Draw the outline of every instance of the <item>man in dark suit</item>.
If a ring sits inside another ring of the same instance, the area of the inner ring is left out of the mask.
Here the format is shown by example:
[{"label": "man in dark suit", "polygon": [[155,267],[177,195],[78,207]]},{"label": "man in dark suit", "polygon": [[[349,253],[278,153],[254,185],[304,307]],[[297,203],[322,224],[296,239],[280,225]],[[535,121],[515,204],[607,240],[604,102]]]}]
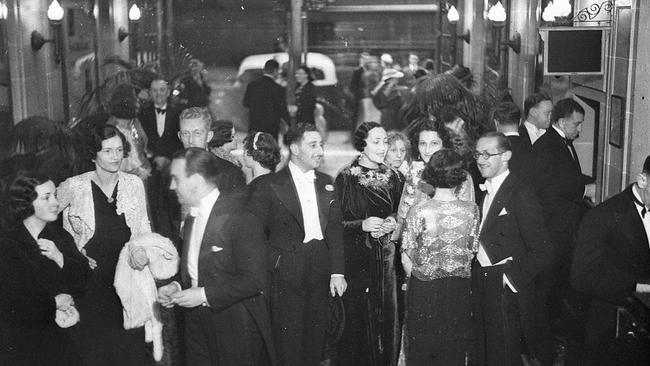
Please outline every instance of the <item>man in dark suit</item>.
[{"label": "man in dark suit", "polygon": [[289,124],[289,116],[286,102],[285,89],[274,81],[279,73],[279,63],[272,59],[265,63],[262,77],[253,81],[247,86],[243,101],[243,106],[249,109],[249,132],[265,132],[269,133],[277,139],[280,129],[280,125],[282,120]]},{"label": "man in dark suit", "polygon": [[[207,109],[200,107],[191,107],[183,111],[180,116],[180,130],[177,135],[185,148],[195,147],[206,150],[208,149],[208,143],[212,140],[214,133],[211,129],[212,119]],[[231,162],[217,156],[215,162],[217,166],[219,177],[218,176],[217,186],[222,192],[229,193],[245,188],[245,178],[241,169]]]},{"label": "man in dark suit", "polygon": [[544,220],[554,245],[554,253],[553,264],[542,277],[542,284],[549,293],[547,300],[552,321],[562,318],[562,322],[555,322],[561,328],[563,324],[577,319],[569,319],[563,315],[578,313],[579,300],[569,286],[569,271],[574,248],[575,234],[587,207],[582,199],[586,196],[593,196],[595,189],[592,183],[586,190],[586,185],[591,179],[582,174],[580,164],[572,141],[579,136],[580,126],[584,119],[585,110],[574,100],[567,98],[558,101],[551,115],[552,126],[545,133],[533,146],[533,185],[542,205]]},{"label": "man in dark suit", "polygon": [[176,191],[180,204],[193,207],[184,224],[180,274],[175,281],[160,288],[158,292],[160,303],[166,307],[180,306],[184,308],[185,330],[186,364],[190,366],[259,365],[274,359],[271,337],[270,320],[263,295],[266,278],[264,235],[261,226],[255,217],[246,210],[241,196],[225,194],[217,188],[218,171],[214,155],[204,149],[188,148],[174,154],[170,169],[172,180],[170,188]]},{"label": "man in dark suit", "polygon": [[549,96],[541,92],[537,92],[529,96],[524,102],[524,120],[519,129],[519,133],[528,148],[532,148],[533,144],[546,132],[550,125],[550,115],[553,109],[553,103]]},{"label": "man in dark suit", "polygon": [[530,166],[532,157],[531,156],[532,151],[527,141],[520,135],[519,131],[521,119],[521,111],[515,103],[511,102],[502,102],[493,108],[491,112],[492,119],[495,125],[496,131],[504,134],[508,139],[511,145],[512,151],[512,156],[508,163],[508,169],[518,177],[526,182],[530,178],[530,173],[525,169]]},{"label": "man in dark suit", "polygon": [[149,91],[152,99],[152,103],[142,108],[138,117],[147,136],[151,163],[153,167],[152,175],[147,182],[147,192],[153,227],[154,231],[169,237],[174,237],[175,230],[178,226],[179,209],[174,194],[168,189],[169,183],[169,176],[168,172],[171,156],[176,151],[182,149],[182,145],[178,138],[179,122],[179,110],[169,106],[168,99],[170,92],[170,88],[165,80],[158,78],[151,82]]},{"label": "man in dark suit", "polygon": [[536,276],[551,262],[552,246],[544,225],[540,205],[533,191],[507,169],[512,153],[509,141],[503,134],[491,131],[477,141],[475,156],[481,175],[486,178],[487,191],[482,204],[482,218],[479,237],[479,248],[473,268],[473,312],[476,322],[477,348],[476,365],[522,365],[522,355],[535,359],[546,365],[553,361],[552,349],[549,345],[550,333],[545,324],[545,312],[536,283]]},{"label": "man in dark suit", "polygon": [[248,207],[262,222],[267,235],[269,267],[273,272],[271,284],[271,304],[273,329],[280,362],[284,366],[315,366],[320,364],[323,352],[325,329],[328,323],[329,315],[327,294],[342,296],[347,286],[344,278],[343,231],[341,210],[331,177],[314,170],[319,167],[323,157],[322,138],[314,125],[299,124],[289,129],[285,137],[285,145],[289,146],[291,155],[289,165],[280,172],[266,176],[251,194]]},{"label": "man in dark suit", "polygon": [[[591,360],[590,365],[650,365],[650,350],[647,345],[630,352],[622,352],[627,348],[620,348],[625,342],[617,342],[617,307],[629,307],[628,299],[635,290],[638,283],[650,281],[650,249],[649,245],[650,229],[650,215],[648,211],[650,204],[650,155],[645,161],[642,172],[636,177],[636,183],[589,211],[585,216],[578,231],[576,247],[571,270],[571,282],[574,287],[591,298],[586,327],[586,342],[588,354]],[[621,357],[632,357],[627,359]]]}]

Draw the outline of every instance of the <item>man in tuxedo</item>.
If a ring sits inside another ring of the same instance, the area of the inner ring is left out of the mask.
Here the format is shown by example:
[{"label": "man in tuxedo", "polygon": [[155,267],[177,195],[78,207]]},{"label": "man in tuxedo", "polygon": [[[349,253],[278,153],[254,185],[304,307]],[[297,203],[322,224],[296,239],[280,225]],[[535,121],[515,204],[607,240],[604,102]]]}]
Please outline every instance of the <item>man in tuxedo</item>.
[{"label": "man in tuxedo", "polygon": [[285,89],[274,81],[278,76],[280,67],[277,61],[271,59],[265,63],[262,77],[253,81],[247,86],[243,101],[243,106],[249,109],[249,132],[265,132],[269,133],[277,139],[280,128],[281,121],[284,120],[286,124],[290,121],[286,102]]},{"label": "man in tuxedo", "polygon": [[552,321],[556,321],[556,331],[562,333],[562,325],[578,319],[568,318],[564,315],[578,313],[579,299],[569,285],[569,271],[574,248],[574,238],[581,220],[587,208],[583,200],[585,196],[593,197],[595,190],[593,183],[586,187],[591,178],[583,175],[573,141],[579,136],[580,126],[584,119],[585,111],[574,99],[566,98],[557,102],[551,114],[552,125],[546,132],[533,146],[533,185],[542,205],[544,220],[554,245],[553,263],[542,277],[542,284],[549,294],[547,300]]},{"label": "man in tuxedo", "polygon": [[165,79],[157,78],[151,82],[149,91],[153,103],[142,108],[138,117],[147,136],[151,162],[153,169],[151,177],[147,182],[147,192],[153,227],[154,231],[173,238],[178,222],[179,209],[176,202],[176,198],[168,188],[169,184],[169,176],[168,172],[171,156],[176,151],[182,149],[182,145],[177,136],[179,128],[179,110],[170,106],[168,100],[170,93],[170,89]]},{"label": "man in tuxedo", "polygon": [[524,102],[524,114],[525,120],[519,129],[519,132],[525,143],[531,149],[533,145],[546,131],[550,125],[550,115],[553,109],[553,102],[547,95],[541,92],[537,92],[529,96]]},{"label": "man in tuxedo", "polygon": [[[650,280],[650,215],[647,210],[650,206],[650,155],[645,161],[642,172],[636,177],[636,182],[622,192],[607,200],[588,212],[582,221],[578,231],[576,247],[571,268],[571,282],[574,287],[591,298],[586,326],[586,342],[588,354],[591,360],[590,365],[650,365],[650,350],[647,345],[630,352],[623,352],[627,348],[619,348],[624,342],[617,342],[617,306],[630,307],[629,299],[640,281],[647,284]],[[620,356],[632,358],[626,360]]]},{"label": "man in tuxedo", "polygon": [[240,197],[222,192],[217,188],[218,170],[214,155],[204,149],[188,148],[174,154],[170,169],[172,180],[170,187],[175,191],[181,205],[193,207],[184,224],[180,275],[171,283],[158,289],[159,302],[166,307],[178,306],[184,308],[185,330],[186,364],[190,366],[258,365],[265,364],[274,357],[271,338],[270,321],[263,295],[266,278],[264,236],[261,226],[256,218],[245,209],[244,203]]},{"label": "man in tuxedo", "polygon": [[[183,111],[180,116],[180,129],[177,135],[185,148],[196,147],[204,150],[208,150],[208,143],[212,140],[214,133],[211,129],[212,119],[207,109],[200,107],[191,107]],[[217,169],[219,177],[217,183],[218,188],[223,192],[228,193],[242,189],[245,185],[245,178],[241,169],[233,163],[216,156]]]},{"label": "man in tuxedo", "polygon": [[277,173],[265,176],[252,193],[249,202],[249,208],[262,222],[267,235],[268,264],[272,273],[271,294],[272,323],[280,363],[284,366],[315,366],[320,364],[323,352],[325,330],[329,320],[328,293],[332,296],[343,294],[347,286],[344,276],[342,211],[330,176],[314,170],[320,166],[323,157],[322,138],[315,126],[308,124],[299,124],[289,129],[285,137],[285,143],[290,149],[290,161],[287,167]]},{"label": "man in tuxedo", "polygon": [[497,132],[490,132],[481,137],[477,142],[474,158],[485,181],[486,194],[482,203],[482,218],[479,237],[479,248],[473,268],[473,312],[476,322],[477,349],[476,364],[493,366],[522,365],[522,355],[539,360],[545,366],[553,361],[552,349],[549,345],[550,333],[545,324],[545,311],[536,282],[536,276],[551,262],[552,246],[544,225],[540,205],[533,191],[509,171],[508,164],[512,156],[510,143],[507,137]]},{"label": "man in tuxedo", "polygon": [[521,111],[515,103],[509,101],[500,103],[493,108],[491,112],[492,119],[495,125],[496,131],[504,134],[509,141],[512,149],[512,156],[508,163],[508,169],[521,179],[525,181],[530,177],[529,172],[525,170],[531,163],[531,151],[530,146],[523,136],[520,135],[519,131],[521,119]]}]

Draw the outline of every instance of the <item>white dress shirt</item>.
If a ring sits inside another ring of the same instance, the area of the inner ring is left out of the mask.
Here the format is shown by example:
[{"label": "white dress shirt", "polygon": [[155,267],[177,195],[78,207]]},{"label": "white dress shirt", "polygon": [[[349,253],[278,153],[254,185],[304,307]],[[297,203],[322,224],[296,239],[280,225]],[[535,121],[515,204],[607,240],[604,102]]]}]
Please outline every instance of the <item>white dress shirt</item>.
[{"label": "white dress shirt", "polygon": [[540,138],[546,131],[546,129],[542,129],[538,128],[533,124],[527,121],[525,121],[523,125],[527,129],[531,142],[531,144],[534,144],[536,140]]},{"label": "white dress shirt", "polygon": [[[219,190],[216,188],[202,198],[198,207],[192,207],[189,214],[195,217],[188,245],[189,245],[187,255],[188,255],[187,266],[188,274],[191,280],[192,287],[198,287],[198,262],[201,244],[202,244],[204,232],[212,209],[220,194]],[[205,289],[201,288],[203,295],[204,302],[206,302]]]},{"label": "white dress shirt", "polygon": [[310,170],[306,172],[302,172],[300,168],[291,161],[288,165],[292,177],[296,187],[301,208],[304,226],[305,235],[303,240],[303,244],[315,239],[319,241],[323,239],[322,229],[320,225],[318,206],[314,182],[315,178],[314,170]]},{"label": "white dress shirt", "polygon": [[[498,175],[486,181],[485,185],[487,189],[483,204],[481,225],[480,226],[481,230],[488,213],[494,197],[509,174],[509,170],[508,169]],[[479,244],[479,249],[476,257],[482,267],[485,267],[504,264],[513,259],[512,257],[506,258],[495,264],[492,264],[481,242]],[[516,289],[510,282],[505,274],[503,276],[503,283],[509,287],[514,293],[517,293]]]},{"label": "white dress shirt", "polygon": [[164,134],[165,126],[166,112],[160,113],[155,109],[157,108],[166,110],[167,108],[167,104],[164,105],[160,107],[154,105],[154,112],[156,116],[156,122],[157,132],[160,138]]}]

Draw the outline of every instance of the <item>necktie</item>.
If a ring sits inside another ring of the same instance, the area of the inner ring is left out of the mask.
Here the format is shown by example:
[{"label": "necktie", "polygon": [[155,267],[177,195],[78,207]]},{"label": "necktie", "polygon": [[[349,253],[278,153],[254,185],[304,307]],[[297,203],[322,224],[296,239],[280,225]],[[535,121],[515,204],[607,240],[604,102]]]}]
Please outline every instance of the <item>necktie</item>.
[{"label": "necktie", "polygon": [[157,106],[155,109],[157,113],[162,114],[166,113],[166,109],[161,108],[157,108]]},{"label": "necktie", "polygon": [[189,214],[186,217],[183,228],[183,237],[181,263],[180,265],[181,277],[183,288],[187,288],[191,286],[191,282],[188,271],[188,256],[193,226],[196,217]]},{"label": "necktie", "polygon": [[645,218],[645,215],[647,211],[647,209],[644,203],[642,202],[633,194],[632,196],[635,204],[636,204],[642,208],[641,213],[642,218]]}]

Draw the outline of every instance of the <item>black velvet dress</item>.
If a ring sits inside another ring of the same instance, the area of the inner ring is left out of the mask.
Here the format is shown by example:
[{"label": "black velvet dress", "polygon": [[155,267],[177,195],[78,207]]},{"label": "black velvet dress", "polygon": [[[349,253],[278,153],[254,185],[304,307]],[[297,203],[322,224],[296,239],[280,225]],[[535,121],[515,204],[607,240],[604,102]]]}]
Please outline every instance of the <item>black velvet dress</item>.
[{"label": "black velvet dress", "polygon": [[362,221],[370,216],[385,218],[396,213],[403,187],[399,172],[382,165],[377,170],[360,166],[356,160],[350,166],[343,169],[336,179],[336,183],[343,212],[346,279],[349,286],[343,297],[346,314],[346,321],[344,333],[338,344],[340,365],[396,365],[399,352],[400,333],[398,324],[397,287],[395,263],[395,245],[390,239],[390,232],[376,239],[362,229]]},{"label": "black velvet dress", "polygon": [[97,261],[97,267],[93,270],[85,295],[76,301],[81,320],[73,329],[74,339],[81,352],[84,364],[88,366],[111,366],[115,365],[134,366],[145,365],[147,361],[144,334],[144,328],[125,330],[123,324],[122,305],[113,285],[116,266],[120,252],[125,243],[129,241],[131,233],[123,215],[117,215],[116,208],[117,184],[111,198],[107,198],[100,188],[92,181],[92,187],[95,215],[95,234],[85,246],[86,254]]}]

